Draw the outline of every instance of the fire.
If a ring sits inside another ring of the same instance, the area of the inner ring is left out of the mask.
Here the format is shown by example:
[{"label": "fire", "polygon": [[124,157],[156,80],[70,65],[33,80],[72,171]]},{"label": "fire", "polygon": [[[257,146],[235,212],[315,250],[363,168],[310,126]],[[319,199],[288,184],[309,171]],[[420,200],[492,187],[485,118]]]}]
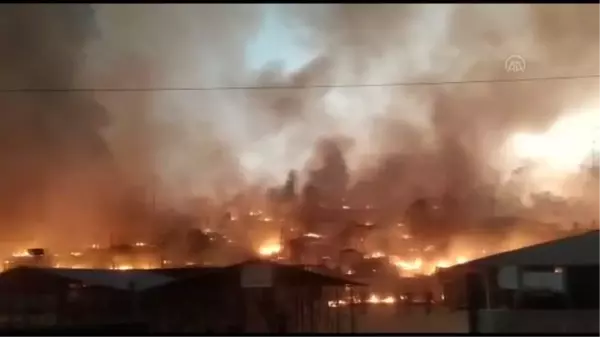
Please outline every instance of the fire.
[{"label": "fire", "polygon": [[392,296],[383,296],[375,294],[371,294],[364,301],[357,297],[345,299],[341,299],[337,301],[328,301],[328,307],[335,308],[345,306],[349,304],[362,304],[360,303],[375,305],[391,305],[397,302],[396,298]]},{"label": "fire", "polygon": [[436,268],[446,268],[451,267],[452,264],[449,261],[445,260],[440,260],[436,262],[435,265]]},{"label": "fire", "polygon": [[375,304],[392,304],[396,303],[396,299],[392,296],[383,297],[383,298],[378,295],[375,294],[371,294],[368,299],[367,297],[366,303]]},{"label": "fire", "polygon": [[16,258],[23,257],[31,257],[31,255],[28,251],[24,250],[20,251],[19,251],[12,253],[12,256]]},{"label": "fire", "polygon": [[393,264],[397,267],[402,270],[411,271],[418,271],[422,269],[423,265],[423,260],[419,258],[417,258],[411,261],[409,260],[404,260],[397,258],[399,257],[392,256],[391,259]]},{"label": "fire", "polygon": [[409,272],[412,274],[419,274],[430,275],[436,272],[437,269],[449,268],[455,265],[462,264],[468,262],[470,259],[465,256],[459,256],[452,260],[448,259],[441,259],[436,261],[428,262],[425,261],[421,258],[416,258],[412,260],[405,260],[400,258],[396,256],[390,256],[390,262],[397,267],[401,271]]},{"label": "fire", "polygon": [[468,257],[460,256],[456,258],[456,264],[463,264],[469,261]]},{"label": "fire", "polygon": [[386,254],[380,251],[376,251],[372,253],[366,255],[365,258],[370,259],[377,258],[381,258],[386,256]]},{"label": "fire", "polygon": [[111,269],[118,270],[126,271],[124,270],[130,270],[134,269],[132,265],[125,264],[121,265],[118,265]]},{"label": "fire", "polygon": [[258,248],[258,252],[261,256],[268,257],[279,254],[282,250],[282,246],[279,242],[269,241],[262,245]]},{"label": "fire", "polygon": [[304,234],[305,237],[314,238],[322,238],[322,236],[318,234],[314,233],[309,233],[311,232]]}]

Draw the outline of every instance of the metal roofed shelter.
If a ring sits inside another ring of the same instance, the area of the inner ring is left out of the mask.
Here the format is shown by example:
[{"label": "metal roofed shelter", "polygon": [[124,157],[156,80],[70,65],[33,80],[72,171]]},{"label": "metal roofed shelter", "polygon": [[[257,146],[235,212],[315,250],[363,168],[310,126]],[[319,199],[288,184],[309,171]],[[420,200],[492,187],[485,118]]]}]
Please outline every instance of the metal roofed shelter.
[{"label": "metal roofed shelter", "polygon": [[177,280],[188,278],[201,277],[213,272],[219,271],[223,269],[223,267],[199,267],[194,267],[168,268],[153,269],[151,272],[160,275],[171,278]]},{"label": "metal roofed shelter", "polygon": [[598,265],[599,261],[599,248],[600,238],[599,231],[595,230],[586,233],[557,240],[545,242],[520,249],[506,252],[498,254],[472,261],[462,266],[476,267],[481,266],[531,265],[544,266],[551,266],[566,265],[570,266],[587,265]]},{"label": "metal roofed shelter", "polygon": [[539,333],[571,332],[576,333],[598,332],[599,272],[599,232],[596,230],[581,234],[487,257],[440,271],[439,276],[444,285],[448,304],[457,307],[462,303],[468,307],[470,314],[470,330],[477,332]]},{"label": "metal roofed shelter", "polygon": [[329,301],[333,299],[336,288],[342,293],[344,286],[359,286],[358,283],[305,270],[301,267],[290,265],[284,265],[267,261],[256,260],[216,269],[199,276],[186,277],[162,286],[150,289],[143,294],[143,307],[148,309],[149,321],[153,323],[152,332],[232,333],[253,332],[277,333],[290,332],[319,332],[342,331],[340,315],[347,307],[336,311],[329,307]]},{"label": "metal roofed shelter", "polygon": [[0,326],[7,328],[32,328],[57,325],[66,326],[76,324],[109,324],[136,321],[136,298],[141,291],[171,282],[172,278],[149,271],[137,270],[119,271],[115,270],[63,269],[28,267],[17,267],[0,274]]},{"label": "metal roofed shelter", "polygon": [[147,289],[165,284],[174,280],[174,278],[151,271],[147,270],[116,270],[94,269],[78,269],[56,268],[44,268],[39,271],[41,271],[54,274],[66,278],[75,282],[80,282],[88,286],[96,286],[110,288],[119,290],[138,291],[143,291]]}]

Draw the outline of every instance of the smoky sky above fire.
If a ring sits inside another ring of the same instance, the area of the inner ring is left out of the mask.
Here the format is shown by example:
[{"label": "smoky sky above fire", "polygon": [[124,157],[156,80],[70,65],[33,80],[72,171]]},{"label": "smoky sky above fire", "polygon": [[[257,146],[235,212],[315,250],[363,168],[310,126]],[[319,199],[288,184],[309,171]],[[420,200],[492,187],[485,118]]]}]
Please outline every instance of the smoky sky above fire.
[{"label": "smoky sky above fire", "polygon": [[[416,198],[450,194],[462,201],[471,193],[489,193],[532,206],[531,195],[548,190],[561,199],[578,198],[588,214],[597,214],[597,188],[593,191],[579,168],[590,159],[598,123],[598,79],[473,84],[440,86],[348,87],[344,85],[414,82],[438,82],[597,75],[599,71],[599,5],[274,4],[151,4],[135,5],[29,4],[4,6],[0,16],[2,53],[1,88],[98,88],[194,88],[293,85],[302,89],[174,91],[1,92],[2,120],[0,127],[0,213],[3,227],[26,233],[35,231],[89,235],[110,226],[122,227],[146,220],[148,193],[163,207],[189,211],[193,201],[204,196],[220,202],[251,187],[281,185],[290,170],[299,170],[302,185],[311,184],[332,196],[348,195],[357,203],[406,205]],[[528,62],[524,73],[507,73],[505,59],[518,54]]]}]

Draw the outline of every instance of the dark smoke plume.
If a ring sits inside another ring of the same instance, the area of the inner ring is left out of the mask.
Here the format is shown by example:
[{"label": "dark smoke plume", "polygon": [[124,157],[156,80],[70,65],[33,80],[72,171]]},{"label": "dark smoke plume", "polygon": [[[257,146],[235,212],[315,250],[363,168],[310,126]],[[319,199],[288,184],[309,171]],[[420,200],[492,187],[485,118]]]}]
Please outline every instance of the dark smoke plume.
[{"label": "dark smoke plume", "polygon": [[[376,117],[370,156],[362,156],[362,170],[350,172],[355,182],[349,195],[368,195],[370,202],[396,213],[413,204],[413,232],[424,237],[451,236],[478,219],[495,216],[504,206],[493,201],[500,192],[504,174],[497,165],[503,161],[503,145],[514,132],[543,132],[568,110],[592,103],[591,108],[597,107],[594,100],[598,90],[598,80],[592,79],[571,82],[545,81],[532,83],[480,84],[457,86],[402,88],[390,90],[391,102],[385,114]],[[383,56],[397,47],[398,59],[387,66],[387,75],[398,75],[408,81],[445,81],[504,79],[519,75],[506,73],[503,60],[511,54],[521,54],[530,61],[524,77],[576,76],[598,74],[598,5],[530,6],[505,6],[500,12],[493,5],[461,6],[366,5],[337,5],[330,8],[328,19],[314,21],[307,19],[320,32],[314,37],[331,62],[348,66],[346,75],[334,76],[333,83],[365,83],[373,69],[386,67]],[[309,184],[325,187],[331,178],[347,176],[345,164],[330,162],[328,167],[319,168],[330,178],[318,180],[309,172]],[[445,36],[437,37],[422,30],[428,20],[433,25],[447,26]],[[429,108],[399,104],[402,99],[426,101]],[[428,48],[420,61],[414,40]],[[429,214],[434,204],[439,208],[436,221]],[[371,100],[364,108],[374,110],[376,101]],[[419,124],[409,121],[416,115],[425,122]],[[352,92],[367,101],[369,94]],[[437,14],[446,19],[434,23]],[[509,23],[504,18],[513,15],[515,20]],[[363,133],[369,133],[369,125],[364,125]],[[345,155],[346,160],[354,155],[347,151]],[[510,195],[518,204],[519,195]],[[313,185],[311,191],[319,190]]]},{"label": "dark smoke plume", "polygon": [[[589,101],[598,91],[597,80],[403,87],[337,88],[307,88],[316,85],[371,84],[397,82],[488,80],[519,77],[504,70],[504,59],[515,53],[527,59],[525,78],[598,74],[598,5],[367,5],[363,4],[279,5],[279,13],[287,24],[306,33],[297,43],[316,52],[317,57],[302,68],[288,72],[276,63],[261,70],[250,69],[246,61],[246,46],[258,33],[264,14],[262,5],[193,5],[95,6],[96,18],[86,5],[6,5],[0,14],[2,55],[1,88],[66,88],[80,85],[79,77],[87,78],[86,86],[114,88],[247,86],[252,85],[294,85],[308,90],[217,91],[203,92],[101,93],[92,97],[83,93],[1,93],[2,119],[0,133],[0,221],[16,235],[34,238],[37,230],[60,233],[81,231],[94,237],[93,229],[111,232],[148,224],[154,213],[150,198],[159,206],[199,214],[201,196],[217,206],[231,200],[250,205],[262,187],[283,184],[289,170],[298,170],[298,190],[303,191],[304,208],[347,204],[378,210],[377,218],[398,222],[415,201],[425,200],[423,208],[437,207],[430,220],[415,220],[414,232],[425,237],[456,233],[464,226],[503,211],[526,208],[519,197],[528,188],[507,186],[508,177],[521,163],[506,165],[505,141],[515,132],[542,132],[572,108]],[[554,204],[533,198],[543,212]]]},{"label": "dark smoke plume", "polygon": [[99,232],[110,231],[110,224],[119,223],[115,217],[121,200],[114,197],[120,195],[117,186],[125,185],[118,178],[117,170],[100,131],[108,125],[109,119],[103,107],[95,101],[91,94],[65,91],[49,92],[32,92],[27,89],[63,89],[76,88],[81,64],[84,57],[83,49],[88,41],[98,36],[94,21],[94,13],[89,5],[71,4],[4,4],[0,13],[0,89],[21,90],[0,93],[0,232],[4,240],[16,240],[23,244],[47,245],[51,242],[64,242],[65,233],[69,233],[69,240],[98,238]]}]

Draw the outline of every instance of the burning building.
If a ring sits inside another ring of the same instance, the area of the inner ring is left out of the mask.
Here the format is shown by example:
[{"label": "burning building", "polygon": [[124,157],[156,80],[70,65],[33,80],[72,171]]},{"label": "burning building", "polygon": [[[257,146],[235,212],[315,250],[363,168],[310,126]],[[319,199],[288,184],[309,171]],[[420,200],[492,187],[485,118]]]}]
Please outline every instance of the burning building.
[{"label": "burning building", "polygon": [[49,267],[53,266],[53,257],[47,253],[46,249],[38,248],[33,248],[20,251],[16,252],[12,254],[10,258],[4,261],[3,265],[3,269],[6,270],[17,267],[21,266],[38,267]]}]

